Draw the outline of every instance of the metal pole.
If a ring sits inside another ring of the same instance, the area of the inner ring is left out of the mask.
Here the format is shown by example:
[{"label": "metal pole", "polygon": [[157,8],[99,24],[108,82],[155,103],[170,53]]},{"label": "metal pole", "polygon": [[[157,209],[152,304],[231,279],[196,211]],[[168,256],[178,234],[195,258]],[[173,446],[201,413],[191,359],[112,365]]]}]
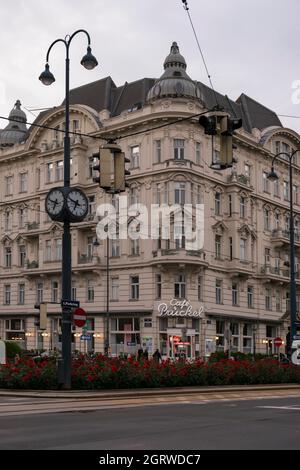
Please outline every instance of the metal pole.
[{"label": "metal pole", "polygon": [[291,324],[290,329],[290,346],[291,350],[294,337],[296,334],[296,313],[297,309],[296,292],[295,269],[295,248],[294,241],[295,243],[294,224],[293,197],[293,185],[292,164],[293,154],[291,154],[290,159],[289,169],[290,191],[290,279],[290,320]]},{"label": "metal pole", "polygon": [[106,245],[107,249],[106,258],[106,275],[107,279],[106,286],[106,335],[105,348],[105,352],[108,357],[109,354],[109,348],[110,344],[109,337],[109,290],[109,252],[110,248],[109,241],[109,235],[107,231],[107,236]]},{"label": "metal pole", "polygon": [[[71,311],[67,309],[62,309],[62,349],[63,371],[63,389],[71,389],[71,346],[72,342],[71,319]],[[71,245],[70,222],[71,221],[64,219],[64,229],[62,243],[62,299],[71,299]],[[64,149],[64,187],[70,187],[70,148],[69,125],[69,47],[67,43],[65,87],[65,126]]]}]

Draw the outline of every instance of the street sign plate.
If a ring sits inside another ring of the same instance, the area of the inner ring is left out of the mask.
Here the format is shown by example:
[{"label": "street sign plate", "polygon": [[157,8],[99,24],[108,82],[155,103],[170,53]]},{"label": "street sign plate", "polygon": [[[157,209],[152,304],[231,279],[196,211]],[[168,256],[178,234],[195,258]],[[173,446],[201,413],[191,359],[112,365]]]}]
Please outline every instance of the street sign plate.
[{"label": "street sign plate", "polygon": [[74,324],[78,327],[83,327],[86,323],[87,319],[87,315],[85,310],[81,308],[76,308],[73,312],[73,320]]},{"label": "street sign plate", "polygon": [[274,343],[275,347],[280,348],[282,346],[283,342],[283,341],[282,339],[278,337],[279,338],[275,338],[274,341]]},{"label": "street sign plate", "polygon": [[85,341],[83,340],[87,341],[91,341],[92,337],[89,335],[81,335],[80,338],[80,340]]},{"label": "street sign plate", "polygon": [[67,308],[73,309],[74,308],[79,308],[80,304],[80,302],[78,301],[66,300],[62,299],[61,302],[61,306]]}]

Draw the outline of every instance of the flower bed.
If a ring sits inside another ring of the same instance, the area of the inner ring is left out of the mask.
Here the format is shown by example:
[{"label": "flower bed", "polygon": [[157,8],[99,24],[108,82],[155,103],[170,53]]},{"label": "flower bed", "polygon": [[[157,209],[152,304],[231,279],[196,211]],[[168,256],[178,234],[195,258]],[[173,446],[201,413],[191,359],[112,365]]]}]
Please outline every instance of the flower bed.
[{"label": "flower bed", "polygon": [[[264,359],[256,362],[223,360],[213,363],[205,363],[201,361],[187,362],[182,361],[178,362],[167,360],[159,364],[154,361],[139,361],[132,359],[109,358],[99,355],[92,359],[82,356],[73,360],[72,371],[72,389],[123,389],[169,387],[196,386],[231,385],[271,384],[292,383],[300,383],[300,368],[289,364],[283,365],[274,360]],[[36,362],[32,360],[21,359],[17,364],[10,364],[0,367],[0,388],[27,389],[57,389],[55,361],[49,359]]]}]

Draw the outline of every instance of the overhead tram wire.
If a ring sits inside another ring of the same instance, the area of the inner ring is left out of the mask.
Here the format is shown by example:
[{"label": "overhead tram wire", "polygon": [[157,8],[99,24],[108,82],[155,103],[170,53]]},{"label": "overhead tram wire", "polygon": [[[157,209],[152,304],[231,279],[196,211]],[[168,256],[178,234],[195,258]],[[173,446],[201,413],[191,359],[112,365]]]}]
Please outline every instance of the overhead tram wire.
[{"label": "overhead tram wire", "polygon": [[218,99],[217,94],[213,85],[211,74],[209,72],[202,48],[201,48],[199,40],[189,11],[189,8],[187,0],[182,0],[184,10],[186,11],[192,28],[201,57],[208,77],[211,88],[213,92],[216,103],[216,107],[217,109],[221,109]]},{"label": "overhead tram wire", "polygon": [[[197,118],[214,110],[213,109],[209,109],[205,111],[200,113],[199,113],[183,118],[179,118],[176,120],[156,126],[152,128],[149,128],[129,134],[117,136],[112,136],[108,137],[102,136],[97,136],[80,132],[69,131],[70,134],[77,136],[85,137],[94,139],[107,141],[116,140],[121,140],[133,136],[153,131],[158,129],[177,124],[193,119]],[[31,126],[44,129],[51,130],[65,134],[65,130],[55,128],[50,126],[29,122],[26,123]],[[8,117],[0,116],[0,119],[6,120],[12,122],[20,122],[16,119],[13,119]]]}]

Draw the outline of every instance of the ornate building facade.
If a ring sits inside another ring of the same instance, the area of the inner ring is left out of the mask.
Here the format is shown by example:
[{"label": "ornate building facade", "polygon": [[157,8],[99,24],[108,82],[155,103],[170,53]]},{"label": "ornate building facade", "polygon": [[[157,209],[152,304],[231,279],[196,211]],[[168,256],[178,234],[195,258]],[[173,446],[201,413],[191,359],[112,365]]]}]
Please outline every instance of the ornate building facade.
[{"label": "ornate building facade", "polygon": [[[178,45],[174,42],[164,64],[164,73],[158,80],[146,78],[117,87],[110,76],[71,91],[71,130],[81,135],[73,135],[71,151],[72,165],[72,185],[80,187],[88,196],[90,213],[84,222],[72,225],[72,295],[89,314],[86,330],[74,329],[73,349],[103,351],[106,331],[107,304],[109,300],[109,342],[112,354],[135,353],[140,345],[152,352],[158,347],[165,357],[176,357],[181,351],[190,358],[208,355],[213,350],[228,349],[245,352],[275,352],[272,340],[278,336],[285,338],[289,321],[289,193],[288,164],[283,158],[276,164],[280,178],[276,185],[267,179],[273,154],[294,149],[300,146],[300,136],[292,130],[284,128],[275,113],[243,94],[235,102],[187,76],[185,59],[179,52]],[[51,187],[63,185],[63,132],[64,106],[58,106],[40,114],[34,123],[46,127],[26,126],[26,117],[18,100],[10,115],[11,121],[0,133],[0,209],[1,231],[0,266],[0,335],[2,339],[18,341],[26,349],[47,349],[60,348],[62,225],[51,221],[45,211],[45,197]],[[128,198],[130,203],[157,204],[205,204],[205,233],[203,250],[187,251],[184,238],[177,238],[174,229],[170,240],[96,240],[97,206],[104,202],[112,202],[117,208],[118,200],[104,193],[93,181],[93,155],[106,138],[115,136],[130,162]],[[211,138],[205,135],[195,115],[212,109],[217,101],[232,117],[243,117],[243,127],[235,135],[235,163],[233,168],[222,172],[211,169],[212,159],[218,159],[218,145],[212,151]],[[300,155],[296,154],[294,164],[294,195],[296,219],[296,251],[300,251],[300,198],[298,192],[300,181]],[[194,311],[201,311],[201,316],[161,316],[161,304],[169,305],[183,300],[188,301]],[[40,332],[37,325],[38,312],[33,305],[47,301],[48,329]],[[296,257],[297,284],[300,283],[298,261]],[[190,119],[172,124],[178,117]],[[107,279],[109,283],[109,299],[107,299]]]}]

